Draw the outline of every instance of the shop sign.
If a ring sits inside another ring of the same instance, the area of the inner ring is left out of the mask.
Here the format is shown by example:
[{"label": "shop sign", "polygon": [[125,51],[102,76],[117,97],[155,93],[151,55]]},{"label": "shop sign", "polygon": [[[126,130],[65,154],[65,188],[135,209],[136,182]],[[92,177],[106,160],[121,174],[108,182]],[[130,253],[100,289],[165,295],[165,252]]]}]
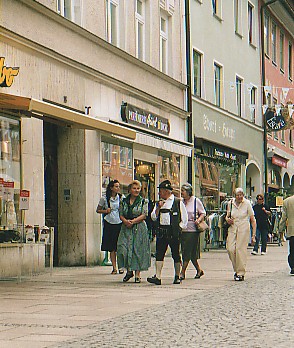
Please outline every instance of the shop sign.
[{"label": "shop sign", "polygon": [[230,126],[225,122],[220,122],[217,120],[210,119],[205,113],[203,116],[203,129],[208,132],[217,134],[218,135],[225,139],[230,139],[228,140],[234,141],[236,138],[236,130]]},{"label": "shop sign", "polygon": [[26,190],[20,190],[19,208],[21,210],[28,210],[29,208],[29,203],[30,191]]},{"label": "shop sign", "polygon": [[158,115],[144,110],[132,105],[125,103],[123,103],[121,107],[121,117],[124,122],[138,126],[164,135],[169,135],[170,131],[170,125],[169,120]]},{"label": "shop sign", "polygon": [[209,156],[214,158],[226,160],[231,162],[235,162],[243,164],[246,164],[246,160],[248,157],[246,153],[238,153],[234,151],[233,151],[229,148],[218,146],[206,144],[203,144],[203,149],[205,154]]},{"label": "shop sign", "polygon": [[12,200],[13,202],[14,198],[14,182],[4,181],[3,184],[4,191],[3,194],[7,201],[8,200]]},{"label": "shop sign", "polygon": [[272,164],[274,164],[280,167],[287,168],[287,160],[284,159],[280,157],[278,157],[274,155],[272,158]]},{"label": "shop sign", "polygon": [[17,67],[8,67],[4,65],[5,63],[5,59],[4,57],[0,57],[0,87],[11,87],[12,83],[13,85],[14,77],[18,75],[19,71],[19,68]]}]

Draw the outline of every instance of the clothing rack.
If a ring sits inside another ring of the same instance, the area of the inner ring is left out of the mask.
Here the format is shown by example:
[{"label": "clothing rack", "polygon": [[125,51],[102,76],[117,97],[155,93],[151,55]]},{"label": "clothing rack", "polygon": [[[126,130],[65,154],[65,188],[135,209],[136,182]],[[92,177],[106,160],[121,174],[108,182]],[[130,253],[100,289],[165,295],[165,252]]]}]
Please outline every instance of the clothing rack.
[{"label": "clothing rack", "polygon": [[203,251],[209,251],[210,249],[214,249],[225,248],[226,244],[226,236],[222,227],[224,219],[225,213],[226,215],[227,210],[219,209],[213,209],[209,210],[206,210],[206,221],[209,227],[209,229],[205,232],[204,241],[205,245],[204,246]]}]

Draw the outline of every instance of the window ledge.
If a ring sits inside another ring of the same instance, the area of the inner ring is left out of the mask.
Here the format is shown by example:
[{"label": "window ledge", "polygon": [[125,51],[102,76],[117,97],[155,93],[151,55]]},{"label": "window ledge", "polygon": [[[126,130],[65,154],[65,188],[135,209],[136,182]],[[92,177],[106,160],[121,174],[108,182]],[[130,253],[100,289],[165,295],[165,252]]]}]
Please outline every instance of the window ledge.
[{"label": "window ledge", "polygon": [[277,67],[277,63],[276,62],[272,60],[272,65],[276,67]]},{"label": "window ledge", "polygon": [[242,39],[243,39],[243,35],[236,31],[235,30],[235,35]]},{"label": "window ledge", "polygon": [[266,53],[265,52],[265,57],[270,60],[270,58],[268,54]]},{"label": "window ledge", "polygon": [[280,69],[280,72],[284,75],[285,72],[284,71],[281,67]]},{"label": "window ledge", "polygon": [[250,47],[251,47],[256,50],[257,49],[257,45],[252,43],[249,43]]},{"label": "window ledge", "polygon": [[293,81],[292,78],[292,77],[289,76],[288,78],[291,83]]},{"label": "window ledge", "polygon": [[214,18],[216,18],[220,23],[224,20],[217,14],[213,13]]}]

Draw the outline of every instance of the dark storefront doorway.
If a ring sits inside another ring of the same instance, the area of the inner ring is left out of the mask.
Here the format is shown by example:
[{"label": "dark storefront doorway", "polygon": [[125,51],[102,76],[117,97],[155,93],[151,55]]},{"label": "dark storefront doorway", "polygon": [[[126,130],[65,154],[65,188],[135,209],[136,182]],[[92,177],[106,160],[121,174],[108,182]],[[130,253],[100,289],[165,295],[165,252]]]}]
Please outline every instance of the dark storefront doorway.
[{"label": "dark storefront doorway", "polygon": [[50,227],[54,227],[54,261],[53,259],[54,266],[58,266],[58,172],[57,151],[58,143],[57,138],[57,126],[48,122],[44,122],[43,128],[44,144],[44,175],[45,197],[45,222],[46,226]]}]

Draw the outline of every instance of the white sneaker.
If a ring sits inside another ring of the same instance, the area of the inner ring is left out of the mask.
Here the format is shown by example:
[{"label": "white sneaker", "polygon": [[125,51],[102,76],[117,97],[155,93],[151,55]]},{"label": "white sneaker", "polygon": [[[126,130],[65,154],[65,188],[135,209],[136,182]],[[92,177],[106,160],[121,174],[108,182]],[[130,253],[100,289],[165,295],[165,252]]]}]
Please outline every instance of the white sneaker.
[{"label": "white sneaker", "polygon": [[264,252],[261,252],[261,255],[266,255],[268,253]]},{"label": "white sneaker", "polygon": [[253,250],[252,250],[251,254],[254,255],[258,255],[258,252],[257,252]]}]

